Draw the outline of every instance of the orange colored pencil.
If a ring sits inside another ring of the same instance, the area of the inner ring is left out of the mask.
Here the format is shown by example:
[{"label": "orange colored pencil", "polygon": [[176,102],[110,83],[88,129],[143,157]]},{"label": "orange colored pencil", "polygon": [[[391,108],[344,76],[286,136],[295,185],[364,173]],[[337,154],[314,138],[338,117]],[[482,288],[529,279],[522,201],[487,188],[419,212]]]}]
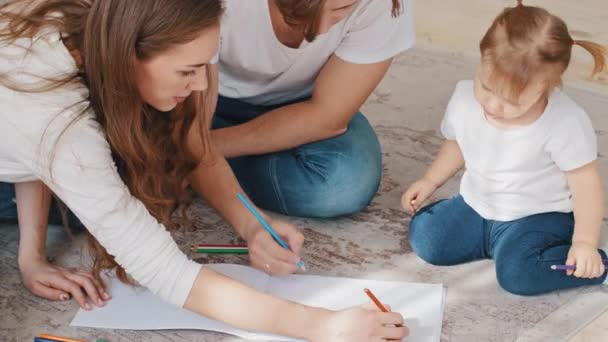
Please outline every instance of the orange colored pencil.
[{"label": "orange colored pencil", "polygon": [[[365,288],[364,291],[368,296],[375,304],[378,308],[380,310],[383,312],[388,312],[388,310],[386,308],[378,299],[369,289]],[[396,326],[399,327],[403,326],[400,324]]]},{"label": "orange colored pencil", "polygon": [[369,289],[365,288],[364,291],[368,296],[375,304],[378,308],[380,310],[383,312],[388,312],[388,311],[377,298]]},{"label": "orange colored pencil", "polygon": [[73,339],[65,337],[56,336],[47,334],[41,334],[37,337],[53,340],[60,342],[85,342],[87,341],[77,339]]}]

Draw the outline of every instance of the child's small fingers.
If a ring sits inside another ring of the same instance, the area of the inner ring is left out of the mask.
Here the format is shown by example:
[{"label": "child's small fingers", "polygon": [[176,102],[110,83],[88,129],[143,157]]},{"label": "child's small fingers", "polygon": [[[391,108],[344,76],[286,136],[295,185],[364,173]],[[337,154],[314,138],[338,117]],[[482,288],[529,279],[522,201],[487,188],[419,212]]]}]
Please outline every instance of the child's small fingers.
[{"label": "child's small fingers", "polygon": [[403,195],[402,199],[402,203],[404,207],[411,203],[412,200],[415,200],[415,193],[410,189]]},{"label": "child's small fingers", "polygon": [[597,275],[600,271],[600,266],[598,263],[594,262],[590,262],[589,265],[589,273],[587,276],[587,278],[597,278]]},{"label": "child's small fingers", "polygon": [[593,278],[597,278],[601,276],[603,274],[601,266],[602,266],[602,264],[599,260],[594,266],[594,271],[592,275],[590,276]]},{"label": "child's small fingers", "polygon": [[408,205],[410,209],[411,213],[415,213],[417,209],[417,207],[416,200],[411,200]]},{"label": "child's small fingers", "polygon": [[572,271],[572,275],[576,277],[580,277],[583,274],[584,270],[583,264],[582,262],[578,262],[574,265],[576,265],[576,269]]},{"label": "child's small fingers", "polygon": [[[576,259],[571,257],[567,257],[569,258],[567,259],[565,265],[576,265]],[[574,271],[575,270],[567,270],[566,274],[569,276],[573,275]]]},{"label": "child's small fingers", "polygon": [[584,276],[584,277],[589,279],[594,278],[595,269],[595,265],[591,264],[593,263],[588,263],[587,270],[586,268],[586,273]]},{"label": "child's small fingers", "polygon": [[585,278],[588,273],[588,265],[586,261],[584,260],[578,260],[576,263],[576,269],[573,275],[579,278]]},{"label": "child's small fingers", "polygon": [[595,267],[596,266],[592,263],[594,262],[587,262],[586,269],[586,271],[583,277],[586,278],[592,278],[595,270],[594,271]]},{"label": "child's small fingers", "polygon": [[600,277],[603,273],[602,268],[601,269],[602,264],[601,263],[597,263],[594,267],[594,271],[592,275],[591,276],[592,278],[596,278]]},{"label": "child's small fingers", "polygon": [[581,275],[582,278],[588,278],[593,268],[593,265],[589,262],[585,262],[584,265],[585,265],[582,270]]}]

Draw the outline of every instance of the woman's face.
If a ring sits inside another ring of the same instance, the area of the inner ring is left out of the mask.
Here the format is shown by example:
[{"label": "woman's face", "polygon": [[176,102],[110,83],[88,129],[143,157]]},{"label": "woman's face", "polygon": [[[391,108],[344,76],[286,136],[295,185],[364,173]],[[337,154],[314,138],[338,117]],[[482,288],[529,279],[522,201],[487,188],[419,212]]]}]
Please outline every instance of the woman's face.
[{"label": "woman's face", "polygon": [[192,91],[205,91],[208,86],[207,73],[208,63],[218,54],[220,26],[216,25],[202,32],[200,36],[191,42],[173,47],[161,54],[144,61],[136,60],[135,65],[135,75],[138,89],[142,98],[147,104],[160,111],[169,112],[191,95]]}]

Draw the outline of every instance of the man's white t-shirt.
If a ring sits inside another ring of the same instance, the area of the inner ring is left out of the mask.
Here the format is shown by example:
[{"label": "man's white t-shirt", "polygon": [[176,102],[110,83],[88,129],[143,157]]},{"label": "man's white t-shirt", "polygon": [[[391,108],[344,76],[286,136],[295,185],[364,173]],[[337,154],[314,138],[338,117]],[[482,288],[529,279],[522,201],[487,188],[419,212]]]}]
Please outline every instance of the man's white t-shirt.
[{"label": "man's white t-shirt", "polygon": [[573,212],[572,196],[567,183],[566,172],[589,164],[597,159],[597,138],[587,113],[563,92],[557,89],[550,95],[546,109],[540,118],[528,126],[505,130],[497,128],[487,121],[482,108],[475,98],[473,81],[461,81],[457,85],[446,111],[441,127],[442,134],[449,140],[456,140],[463,154],[465,162],[465,170],[461,183],[460,192],[466,202],[484,218],[501,221],[509,221],[535,214],[549,212]]},{"label": "man's white t-shirt", "polygon": [[[179,306],[183,305],[202,266],[190,260],[179,249],[169,233],[148,211],[141,201],[132,196],[117,172],[104,132],[87,106],[88,89],[82,84],[69,84],[57,89],[40,93],[16,92],[0,83],[0,182],[14,183],[41,180],[70,208],[91,233],[135,280],[169,302]],[[0,74],[7,74],[19,84],[33,87],[42,80],[38,77],[61,78],[74,73],[77,69],[74,60],[62,42],[59,32],[41,31],[34,41],[28,38],[19,39],[12,44],[0,43]],[[85,109],[85,115],[73,123],[73,117]],[[24,53],[31,46],[31,52]]]},{"label": "man's white t-shirt", "polygon": [[313,84],[319,72],[333,54],[350,63],[369,64],[384,61],[413,46],[415,39],[415,33],[412,0],[403,0],[401,13],[397,18],[392,17],[392,0],[359,0],[351,15],[337,23],[326,33],[320,35],[310,44],[305,39],[300,47],[296,49],[285,46],[277,39],[273,29],[269,9],[268,0],[225,0],[226,9],[221,28],[219,93],[223,96],[239,99],[252,104],[265,105],[277,104],[311,95]]}]

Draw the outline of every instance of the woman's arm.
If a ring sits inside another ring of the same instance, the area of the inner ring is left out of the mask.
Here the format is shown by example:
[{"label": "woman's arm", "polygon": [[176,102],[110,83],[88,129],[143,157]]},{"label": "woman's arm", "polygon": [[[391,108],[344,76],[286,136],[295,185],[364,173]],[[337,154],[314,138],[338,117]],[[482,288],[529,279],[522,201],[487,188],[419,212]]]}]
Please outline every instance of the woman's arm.
[{"label": "woman's arm", "polygon": [[[289,274],[298,270],[299,252],[304,240],[303,235],[293,226],[284,222],[266,217],[271,225],[286,241],[290,247],[289,251],[282,248],[267,232],[256,219],[237,198],[238,193],[244,193],[237,179],[225,158],[218,154],[213,140],[209,141],[207,148],[202,144],[204,131],[200,127],[209,127],[211,118],[210,114],[207,118],[208,122],[200,122],[204,118],[198,117],[192,126],[187,138],[189,153],[200,160],[199,166],[187,177],[190,185],[200,194],[234,227],[238,234],[248,242],[249,247],[251,264],[259,269],[272,274]],[[211,65],[209,70],[212,74],[211,79],[216,81],[218,72],[217,65]],[[210,93],[214,93],[217,86],[215,82],[210,84]],[[258,210],[261,214],[265,216],[262,211]]]},{"label": "woman's arm", "polygon": [[19,255],[18,260],[20,265],[35,260],[41,261],[47,259],[45,254],[48,223],[48,218],[52,197],[50,190],[42,182],[36,181],[31,182],[19,183],[15,183],[15,190],[18,214],[20,232]]},{"label": "woman's arm", "polygon": [[16,199],[20,233],[18,263],[24,285],[34,294],[50,300],[67,300],[72,296],[83,309],[91,309],[88,299],[96,306],[103,306],[110,297],[106,294],[104,286],[96,281],[90,273],[72,269],[67,269],[48,263],[45,252],[47,236],[49,211],[52,199],[52,194],[46,185],[39,181],[28,182],[15,184]]},{"label": "woman's arm", "polygon": [[245,329],[259,331],[304,339],[314,342],[355,342],[382,341],[386,339],[401,340],[408,332],[407,328],[398,326],[404,323],[402,316],[396,313],[383,313],[374,309],[354,308],[337,312],[306,306],[274,297],[250,288],[227,277],[203,267],[185,304],[185,308],[211,318]]},{"label": "woman's arm", "polygon": [[244,329],[261,331],[307,339],[314,335],[313,331],[317,329],[322,321],[328,319],[331,311],[308,307],[279,299],[246,286],[228,277],[207,268],[203,267],[197,278],[184,306],[185,308],[213,319],[219,320]]}]

